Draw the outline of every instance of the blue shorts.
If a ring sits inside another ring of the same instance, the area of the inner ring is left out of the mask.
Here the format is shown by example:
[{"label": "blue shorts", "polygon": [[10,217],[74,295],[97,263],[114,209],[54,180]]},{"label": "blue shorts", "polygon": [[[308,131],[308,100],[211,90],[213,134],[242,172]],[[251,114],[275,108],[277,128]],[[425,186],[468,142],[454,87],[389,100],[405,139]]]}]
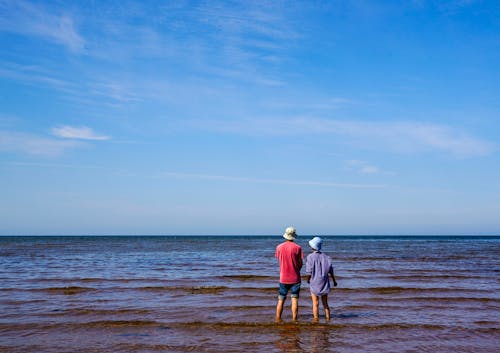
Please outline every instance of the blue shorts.
[{"label": "blue shorts", "polygon": [[292,284],[286,284],[280,283],[279,286],[279,294],[278,299],[281,300],[285,300],[288,292],[289,290],[291,294],[291,298],[299,298],[301,283],[299,282],[300,283]]}]

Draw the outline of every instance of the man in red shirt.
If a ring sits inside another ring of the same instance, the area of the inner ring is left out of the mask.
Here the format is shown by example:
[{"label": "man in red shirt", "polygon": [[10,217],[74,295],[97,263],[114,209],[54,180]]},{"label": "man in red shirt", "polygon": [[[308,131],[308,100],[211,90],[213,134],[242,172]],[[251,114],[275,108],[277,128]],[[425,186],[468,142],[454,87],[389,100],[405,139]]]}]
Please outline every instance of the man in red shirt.
[{"label": "man in red shirt", "polygon": [[276,309],[276,321],[281,321],[284,303],[289,290],[291,293],[291,303],[292,319],[296,322],[298,314],[298,301],[301,283],[300,270],[303,264],[303,255],[301,247],[297,244],[293,242],[297,236],[294,227],[287,227],[283,236],[287,240],[276,247],[276,258],[278,259],[280,268],[280,278],[278,302]]}]

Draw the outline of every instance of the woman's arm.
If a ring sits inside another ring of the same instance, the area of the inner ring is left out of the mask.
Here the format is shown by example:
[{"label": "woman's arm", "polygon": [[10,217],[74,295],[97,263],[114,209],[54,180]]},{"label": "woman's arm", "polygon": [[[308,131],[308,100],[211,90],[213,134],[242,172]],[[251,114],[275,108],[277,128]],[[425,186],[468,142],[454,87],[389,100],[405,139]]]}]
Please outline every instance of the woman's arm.
[{"label": "woman's arm", "polygon": [[335,288],[337,286],[337,284],[334,273],[333,266],[331,267],[330,268],[329,274],[331,275],[333,282]]}]

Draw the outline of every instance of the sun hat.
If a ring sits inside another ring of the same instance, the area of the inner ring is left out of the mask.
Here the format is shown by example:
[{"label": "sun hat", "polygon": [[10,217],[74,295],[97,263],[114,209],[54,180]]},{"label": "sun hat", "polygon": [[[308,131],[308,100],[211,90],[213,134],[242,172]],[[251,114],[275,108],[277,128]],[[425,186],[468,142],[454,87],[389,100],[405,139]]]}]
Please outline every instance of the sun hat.
[{"label": "sun hat", "polygon": [[321,250],[322,245],[323,241],[321,238],[316,236],[317,237],[315,237],[309,241],[309,243],[310,247],[317,251]]},{"label": "sun hat", "polygon": [[294,227],[287,227],[283,236],[285,239],[289,240],[293,240],[295,239],[297,235],[296,236],[296,231]]}]

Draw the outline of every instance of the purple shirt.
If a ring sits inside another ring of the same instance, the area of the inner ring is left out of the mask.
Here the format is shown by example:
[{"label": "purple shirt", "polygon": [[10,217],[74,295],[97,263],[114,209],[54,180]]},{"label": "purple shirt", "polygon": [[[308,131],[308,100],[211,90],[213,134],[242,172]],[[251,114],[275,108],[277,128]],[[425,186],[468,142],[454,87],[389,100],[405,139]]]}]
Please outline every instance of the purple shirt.
[{"label": "purple shirt", "polygon": [[308,255],[306,259],[306,274],[311,275],[310,282],[310,290],[314,295],[321,296],[329,293],[330,288],[329,273],[333,268],[332,262],[331,258],[327,255],[323,253],[319,252],[315,252]]}]

